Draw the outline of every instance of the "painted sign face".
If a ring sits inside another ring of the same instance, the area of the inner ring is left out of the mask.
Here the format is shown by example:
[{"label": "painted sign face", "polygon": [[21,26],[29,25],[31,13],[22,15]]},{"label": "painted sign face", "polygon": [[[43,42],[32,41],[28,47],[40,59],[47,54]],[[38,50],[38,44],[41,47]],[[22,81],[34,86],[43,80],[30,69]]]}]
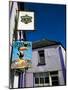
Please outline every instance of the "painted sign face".
[{"label": "painted sign face", "polygon": [[32,51],[32,43],[27,41],[14,41],[13,44],[13,49],[12,56],[12,60],[11,69],[20,69],[21,68],[22,69],[31,67]]},{"label": "painted sign face", "polygon": [[17,12],[19,13],[18,24],[18,28],[16,29],[21,30],[34,30],[34,12],[22,11]]},{"label": "painted sign face", "polygon": [[25,16],[21,16],[21,22],[27,24],[32,22],[32,17],[27,15],[27,13]]}]

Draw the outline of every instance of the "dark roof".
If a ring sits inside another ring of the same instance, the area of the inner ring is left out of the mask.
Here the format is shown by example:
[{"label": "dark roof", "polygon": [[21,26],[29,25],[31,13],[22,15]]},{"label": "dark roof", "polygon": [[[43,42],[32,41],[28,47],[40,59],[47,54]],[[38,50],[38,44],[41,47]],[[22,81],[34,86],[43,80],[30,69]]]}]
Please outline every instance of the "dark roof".
[{"label": "dark roof", "polygon": [[42,40],[33,42],[32,45],[32,49],[35,49],[45,47],[55,45],[59,45],[61,43],[58,42],[45,39]]}]

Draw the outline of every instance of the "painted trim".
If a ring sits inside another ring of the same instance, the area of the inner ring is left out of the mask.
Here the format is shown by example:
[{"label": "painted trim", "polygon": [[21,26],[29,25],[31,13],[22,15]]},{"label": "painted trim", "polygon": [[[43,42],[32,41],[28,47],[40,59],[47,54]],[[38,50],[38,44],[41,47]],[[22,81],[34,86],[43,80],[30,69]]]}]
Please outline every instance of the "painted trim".
[{"label": "painted trim", "polygon": [[[9,1],[9,18],[11,18],[12,11],[13,7],[13,1]],[[11,9],[10,7],[10,3],[12,2]]]},{"label": "painted trim", "polygon": [[64,81],[66,85],[66,69],[64,63],[64,61],[62,51],[60,46],[59,48],[59,53],[60,59],[62,70]]},{"label": "painted trim", "polygon": [[22,88],[23,86],[23,72],[20,72],[19,75],[19,82],[18,80],[19,84],[18,82],[18,88]]}]

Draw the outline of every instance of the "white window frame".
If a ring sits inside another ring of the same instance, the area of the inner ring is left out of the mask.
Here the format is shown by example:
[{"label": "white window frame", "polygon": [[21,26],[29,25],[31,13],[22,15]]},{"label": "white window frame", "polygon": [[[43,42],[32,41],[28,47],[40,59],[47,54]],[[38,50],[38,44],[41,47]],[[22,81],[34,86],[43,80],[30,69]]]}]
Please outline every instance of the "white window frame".
[{"label": "white window frame", "polygon": [[[50,79],[51,79],[51,86],[54,86],[52,85],[52,77],[54,77],[57,76],[58,77],[58,82],[59,82],[59,76],[58,76],[58,73],[53,75],[50,75]],[[56,79],[55,81],[57,81]],[[58,71],[57,71],[58,72]]]},{"label": "white window frame", "polygon": [[[34,86],[49,86],[50,85],[50,82],[49,83],[45,83],[45,76],[41,76],[39,77],[38,75],[37,77],[34,77]],[[39,78],[39,84],[35,84],[35,78]],[[40,78],[44,78],[44,83],[43,84],[40,83]],[[49,81],[51,81],[49,80]],[[46,76],[47,77],[47,76]]]},{"label": "white window frame", "polygon": [[[44,75],[44,76],[42,75],[42,76],[38,75],[36,77],[34,76],[34,86],[54,86],[52,85],[52,77],[57,76],[58,77],[58,80],[59,80],[59,77],[58,74],[51,75],[50,72],[48,72],[48,76],[46,76]],[[45,83],[45,77],[49,77],[49,83]],[[39,78],[39,84],[35,84],[35,78]],[[43,84],[40,84],[40,78],[44,78],[44,83]],[[45,73],[45,72],[43,74]],[[58,71],[57,71],[58,72]],[[47,72],[46,73],[47,73]],[[38,74],[39,74],[39,73]],[[40,76],[40,77],[39,77]],[[59,82],[59,81],[58,82]]]}]

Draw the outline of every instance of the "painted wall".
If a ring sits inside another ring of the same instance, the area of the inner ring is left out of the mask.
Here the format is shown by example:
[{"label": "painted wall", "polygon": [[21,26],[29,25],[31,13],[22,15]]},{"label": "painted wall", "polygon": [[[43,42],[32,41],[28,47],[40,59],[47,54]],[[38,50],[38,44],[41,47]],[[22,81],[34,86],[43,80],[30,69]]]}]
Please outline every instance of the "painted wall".
[{"label": "painted wall", "polygon": [[[33,50],[32,63],[32,68],[30,68],[27,70],[26,77],[26,87],[33,87],[33,72],[41,72],[54,71],[58,70],[59,82],[60,85],[64,85],[64,81],[63,74],[62,70],[61,63],[58,50],[59,46],[60,45],[56,46],[58,45],[54,46],[52,46],[44,48]],[[45,59],[46,65],[40,66],[38,66],[38,58],[39,60],[38,55],[38,50],[42,50],[40,49],[44,49],[45,53]]]},{"label": "painted wall", "polygon": [[[38,60],[39,58],[38,58],[38,51],[39,49],[33,50],[33,56],[32,56],[32,68],[29,68],[28,70],[26,70],[26,74],[24,74],[23,76],[25,75],[25,82],[23,78],[23,85],[25,85],[25,87],[33,87],[34,84],[34,77],[33,77],[33,73],[36,73],[36,72],[48,72],[48,71],[55,71],[58,70],[59,83],[60,85],[64,85],[65,82],[64,82],[63,71],[62,71],[61,62],[60,62],[60,56],[59,56],[59,52],[58,51],[59,46],[56,45],[56,46],[50,46],[51,47],[41,48],[40,50],[43,49],[45,50],[45,62],[46,62],[46,65],[43,65],[43,66],[38,66]],[[17,85],[17,83],[14,83],[15,87],[17,87],[16,85]],[[17,77],[16,77],[17,78]],[[24,78],[24,77],[23,77]],[[17,81],[16,81],[17,82]],[[24,87],[24,86],[23,86]]]},{"label": "painted wall", "polygon": [[[10,10],[11,6],[11,4],[8,5],[10,5],[9,8],[10,11],[11,10],[11,12],[9,11],[9,26],[10,34],[9,32],[10,36],[10,45],[13,45],[12,44],[13,34],[15,26],[15,22],[16,10],[18,10],[17,2],[13,2],[12,10],[11,8]],[[11,54],[11,46],[10,47],[10,56]],[[10,3],[12,3],[11,1]]]},{"label": "painted wall", "polygon": [[64,80],[62,71],[59,71],[58,73],[59,79],[59,83],[60,85],[64,85]]},{"label": "painted wall", "polygon": [[[10,49],[10,57],[11,57],[11,50],[12,50],[11,44],[12,46],[13,32],[14,32],[14,28],[15,28],[15,16],[16,16],[16,11],[18,9],[17,2],[13,2],[11,1],[9,2],[9,34],[10,34],[10,36],[9,39],[10,41],[9,42],[10,44],[9,44],[10,46],[9,46],[9,49]],[[17,76],[14,77],[14,86],[16,89],[18,86],[17,84],[18,83],[18,77]],[[12,86],[10,82],[10,86],[9,87],[12,88]],[[17,79],[17,80],[16,79]],[[16,83],[17,82],[17,83]]]},{"label": "painted wall", "polygon": [[26,87],[33,87],[33,73],[31,72],[27,73],[26,74]]},{"label": "painted wall", "polygon": [[[65,58],[66,60],[65,55],[65,51],[61,46],[61,44],[58,48],[60,61],[61,63],[61,68],[64,80],[65,84],[66,82],[66,67],[65,60],[66,62]],[[64,50],[64,51],[63,52],[63,50]]]},{"label": "painted wall", "polygon": [[[58,47],[60,46],[49,46],[51,47],[40,48],[42,49],[37,49],[33,50],[32,56],[33,54],[32,59],[32,68],[28,69],[27,73],[28,72],[44,72],[57,70],[61,70],[61,64],[59,56]],[[40,66],[38,66],[38,61],[39,57],[38,54],[38,50],[41,50],[44,49],[45,55],[45,63],[47,64]]]},{"label": "painted wall", "polygon": [[20,76],[14,75],[14,83],[13,88],[18,88],[18,83],[19,77]]}]

